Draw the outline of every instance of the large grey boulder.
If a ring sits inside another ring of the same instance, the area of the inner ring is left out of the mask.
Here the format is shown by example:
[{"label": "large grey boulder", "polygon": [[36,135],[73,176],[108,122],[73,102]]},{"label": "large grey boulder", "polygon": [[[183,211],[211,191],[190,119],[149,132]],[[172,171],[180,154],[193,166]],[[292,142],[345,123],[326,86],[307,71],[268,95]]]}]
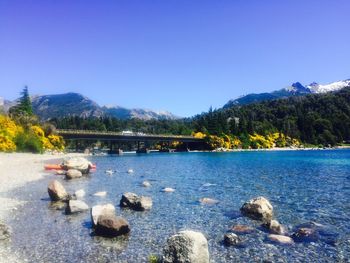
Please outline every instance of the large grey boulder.
[{"label": "large grey boulder", "polygon": [[4,223],[0,221],[0,241],[2,240],[6,240],[10,238],[11,236],[11,231],[9,227]]},{"label": "large grey boulder", "polygon": [[78,178],[82,177],[82,172],[78,170],[74,169],[69,169],[66,173],[66,174],[65,178],[68,180],[76,178]]},{"label": "large grey boulder", "polygon": [[121,217],[117,217],[116,215],[102,215],[98,217],[98,219],[97,224],[95,228],[95,234],[100,236],[109,237],[115,237],[117,236],[126,234],[130,232],[130,228],[129,224],[125,219]]},{"label": "large grey boulder", "polygon": [[207,240],[203,234],[199,232],[189,230],[181,231],[168,239],[163,251],[163,263],[171,263],[175,262],[180,263],[209,263],[209,257],[208,244]]},{"label": "large grey boulder", "polygon": [[84,202],[80,200],[69,200],[66,209],[66,214],[72,214],[76,213],[83,212],[89,209],[89,206]]},{"label": "large grey boulder", "polygon": [[102,215],[115,215],[115,209],[114,205],[110,204],[106,204],[104,205],[96,205],[91,208],[91,219],[93,226],[96,226],[98,221],[98,218]]},{"label": "large grey boulder", "polygon": [[48,186],[48,193],[52,201],[64,201],[69,199],[70,197],[61,183],[56,180],[54,180],[50,182]]},{"label": "large grey boulder", "polygon": [[262,197],[257,197],[243,204],[243,205],[240,210],[241,210],[242,214],[253,219],[257,220],[261,220],[267,222],[271,220],[273,216],[273,208],[271,204],[266,198]]},{"label": "large grey boulder", "polygon": [[62,166],[65,170],[67,170],[72,169],[77,170],[84,174],[90,173],[89,172],[92,166],[91,162],[90,162],[86,159],[82,157],[72,157],[74,158],[70,158],[63,161]]},{"label": "large grey boulder", "polygon": [[142,211],[151,209],[152,205],[152,200],[150,197],[140,196],[137,195],[133,193],[128,192],[123,194],[121,199],[120,202],[120,206],[123,207],[127,207],[134,210],[138,211]]}]

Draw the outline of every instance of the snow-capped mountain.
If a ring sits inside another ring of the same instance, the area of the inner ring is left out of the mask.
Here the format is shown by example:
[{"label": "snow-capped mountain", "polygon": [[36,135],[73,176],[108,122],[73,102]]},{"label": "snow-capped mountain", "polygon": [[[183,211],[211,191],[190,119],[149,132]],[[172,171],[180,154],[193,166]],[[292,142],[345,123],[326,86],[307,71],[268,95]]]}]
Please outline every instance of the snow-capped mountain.
[{"label": "snow-capped mountain", "polygon": [[312,93],[323,93],[335,91],[339,90],[345,87],[350,86],[350,79],[347,80],[334,82],[328,84],[322,85],[315,82],[312,83],[306,86],[310,91]]},{"label": "snow-capped mountain", "polygon": [[271,100],[281,98],[285,98],[293,96],[301,96],[306,94],[319,93],[323,93],[337,91],[345,87],[350,86],[350,79],[347,80],[334,82],[327,84],[322,85],[314,82],[310,84],[305,86],[298,82],[292,84],[292,85],[276,91],[256,94],[254,93],[242,96],[236,99],[233,99],[226,103],[223,108],[227,108],[231,107],[235,105],[244,105],[262,101]]}]

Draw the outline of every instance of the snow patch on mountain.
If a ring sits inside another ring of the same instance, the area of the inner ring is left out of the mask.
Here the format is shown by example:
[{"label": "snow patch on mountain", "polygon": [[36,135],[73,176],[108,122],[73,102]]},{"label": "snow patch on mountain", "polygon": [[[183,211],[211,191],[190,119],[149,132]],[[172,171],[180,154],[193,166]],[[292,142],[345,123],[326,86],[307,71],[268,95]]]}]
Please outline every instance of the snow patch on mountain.
[{"label": "snow patch on mountain", "polygon": [[311,83],[311,84],[306,86],[311,92],[312,93],[323,93],[335,91],[339,90],[345,87],[350,86],[350,79],[347,80],[334,82],[328,84],[322,85],[315,82]]}]

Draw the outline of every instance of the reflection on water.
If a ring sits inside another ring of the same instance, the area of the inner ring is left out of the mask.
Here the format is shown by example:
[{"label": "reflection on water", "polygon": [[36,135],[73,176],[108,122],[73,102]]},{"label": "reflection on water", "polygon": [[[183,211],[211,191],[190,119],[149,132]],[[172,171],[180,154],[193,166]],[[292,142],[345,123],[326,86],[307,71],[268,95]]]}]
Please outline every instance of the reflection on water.
[{"label": "reflection on water", "polygon": [[[12,251],[32,262],[146,262],[150,254],[160,254],[167,238],[178,230],[186,228],[198,230],[204,233],[208,239],[211,258],[216,262],[246,262],[268,260],[274,262],[313,262],[317,258],[317,262],[345,261],[350,258],[349,238],[350,232],[349,214],[350,210],[350,150],[345,150],[333,151],[250,152],[224,153],[186,153],[135,155],[116,157],[90,157],[91,161],[97,164],[97,171],[88,178],[65,181],[59,176],[49,175],[45,180],[27,185],[25,190],[19,189],[12,194],[30,202],[21,211],[12,215],[10,220],[14,233],[12,240]],[[87,193],[83,200],[91,206],[96,204],[113,203],[117,208],[117,213],[127,219],[131,226],[131,233],[127,236],[111,240],[94,236],[92,232],[89,213],[65,216],[62,204],[52,204],[47,198],[46,188],[48,181],[57,176],[70,193],[82,188]],[[244,201],[259,195],[266,196],[274,206],[276,218],[285,225],[290,233],[299,225],[311,221],[324,225],[327,230],[318,241],[309,243],[297,243],[291,246],[283,246],[270,243],[266,238],[267,234],[257,221],[253,221],[240,215],[239,210]],[[153,197],[153,209],[146,212],[136,212],[118,207],[122,193],[127,191]],[[245,245],[239,248],[225,247],[222,243],[224,233],[234,224],[253,226],[254,231],[244,235]],[[219,200],[219,204],[209,206],[200,204],[199,199],[205,197]],[[166,186],[177,190],[172,193],[160,192]],[[97,191],[107,191],[107,195],[103,197],[93,196]],[[152,187],[143,187],[142,182],[146,180],[152,183]],[[116,170],[115,174],[109,175],[104,172],[108,169]],[[134,174],[127,173],[128,169],[134,169]]]}]

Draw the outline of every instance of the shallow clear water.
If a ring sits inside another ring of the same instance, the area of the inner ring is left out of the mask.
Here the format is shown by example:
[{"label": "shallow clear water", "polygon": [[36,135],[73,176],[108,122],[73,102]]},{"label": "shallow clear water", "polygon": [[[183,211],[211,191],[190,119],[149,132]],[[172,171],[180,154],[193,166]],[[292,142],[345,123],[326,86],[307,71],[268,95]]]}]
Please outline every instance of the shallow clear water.
[{"label": "shallow clear water", "polygon": [[[30,262],[146,262],[149,254],[160,254],[163,246],[169,236],[181,229],[192,229],[202,231],[208,239],[211,262],[292,262],[349,262],[350,256],[350,150],[329,150],[322,151],[243,152],[227,153],[185,153],[112,156],[90,158],[92,162],[97,164],[98,169],[88,178],[65,181],[62,177],[50,174],[43,181],[28,184],[25,189],[19,189],[12,194],[30,202],[25,207],[11,217],[10,223],[14,232],[11,247],[14,253],[19,254]],[[84,199],[90,206],[110,202],[116,206],[117,212],[128,220],[132,230],[129,236],[111,240],[92,236],[89,212],[77,215],[65,216],[64,211],[56,210],[50,206],[46,190],[47,182],[53,178],[58,178],[70,193],[83,188],[87,194]],[[299,243],[289,246],[274,244],[267,241],[267,234],[260,226],[259,222],[240,216],[239,209],[244,202],[256,196],[266,196],[274,206],[276,218],[292,232],[293,228],[299,224],[312,221],[325,225],[332,233],[329,240],[324,238],[312,243]],[[147,212],[136,212],[128,210],[122,210],[118,206],[122,193],[127,191],[153,197],[153,209]],[[257,228],[253,233],[242,236],[246,244],[241,248],[225,247],[222,243],[224,233],[234,224],[245,224]],[[202,205],[197,201],[204,196],[220,200],[219,204],[212,206]],[[173,193],[161,193],[162,187],[171,187],[177,190]],[[107,197],[98,197],[91,195],[98,191],[108,191]],[[152,182],[152,187],[146,188],[140,184],[145,180]],[[111,176],[104,174],[105,169],[118,170]],[[125,173],[130,167],[134,170],[133,174]]]}]

